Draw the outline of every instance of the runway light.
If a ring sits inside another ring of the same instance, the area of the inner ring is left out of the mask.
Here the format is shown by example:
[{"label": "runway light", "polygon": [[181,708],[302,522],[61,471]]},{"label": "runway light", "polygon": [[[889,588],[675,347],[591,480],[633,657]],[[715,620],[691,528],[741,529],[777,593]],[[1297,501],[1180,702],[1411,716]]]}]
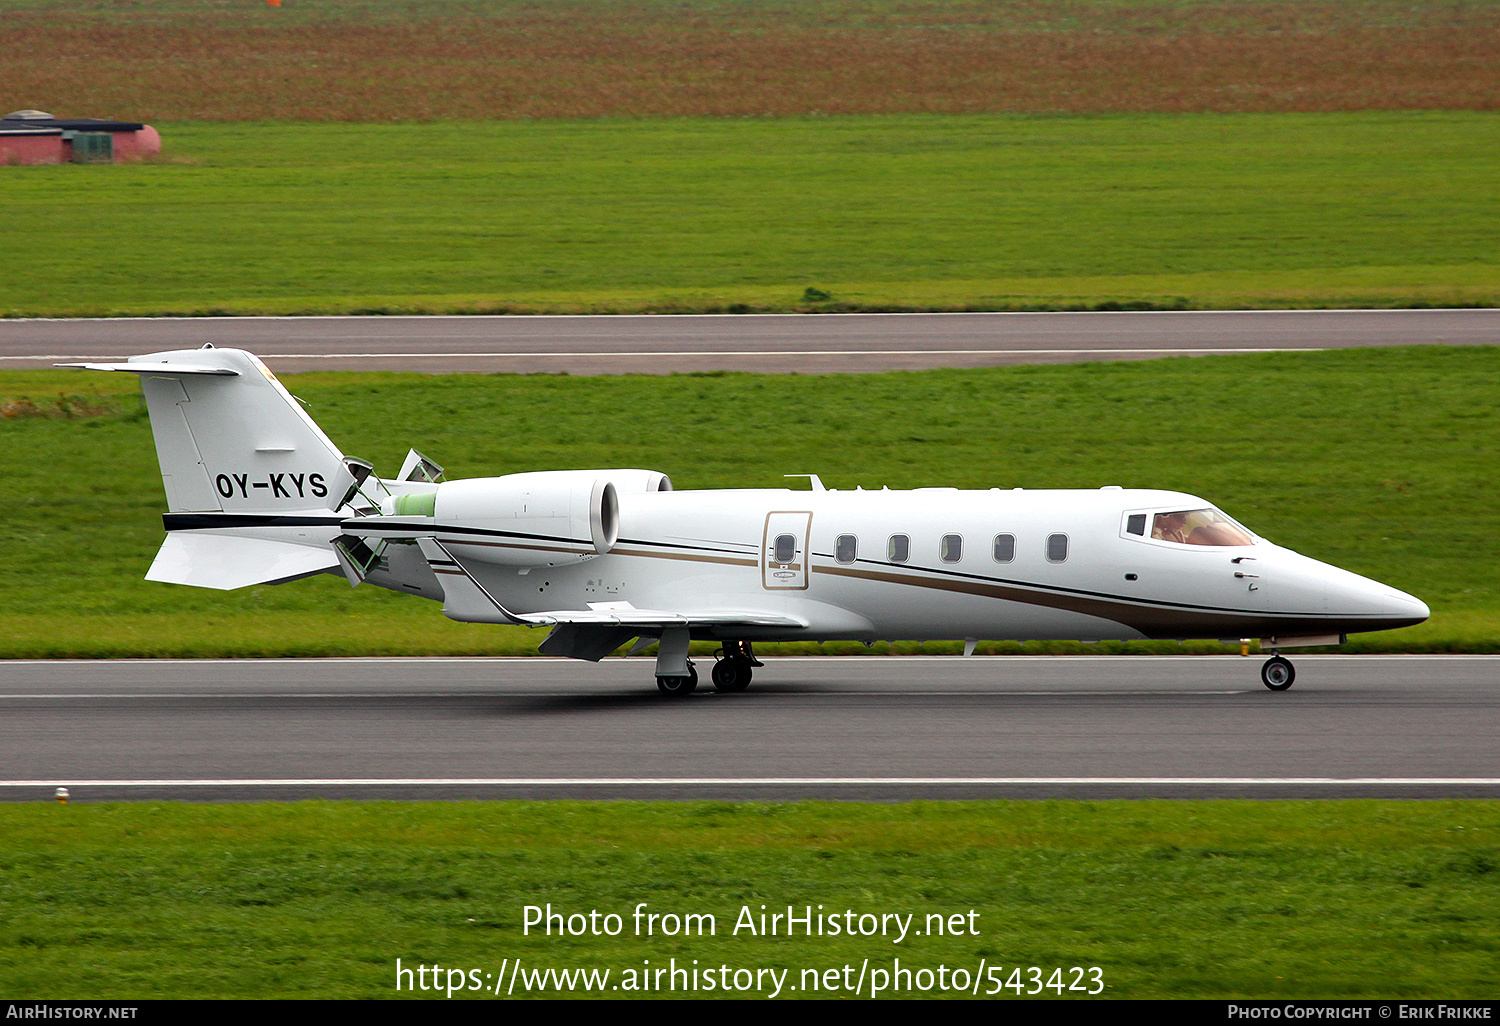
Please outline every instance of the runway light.
[{"label": "runway light", "polygon": [[58,787],[55,792],[56,798],[59,803],[66,804],[70,793],[66,787]]}]

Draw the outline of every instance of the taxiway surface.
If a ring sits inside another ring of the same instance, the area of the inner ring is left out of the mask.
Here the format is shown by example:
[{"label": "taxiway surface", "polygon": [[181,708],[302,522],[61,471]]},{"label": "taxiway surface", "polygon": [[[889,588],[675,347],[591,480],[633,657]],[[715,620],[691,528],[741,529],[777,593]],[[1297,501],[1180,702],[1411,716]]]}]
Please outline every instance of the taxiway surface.
[{"label": "taxiway surface", "polygon": [[1500,310],[1379,310],[659,316],[482,316],[0,320],[0,368],[45,368],[56,362],[120,359],[149,352],[202,346],[206,342],[246,349],[263,357],[276,373],[333,369],[597,374],[713,371],[827,373],[1154,358],[1172,356],[1425,344],[1500,345]]},{"label": "taxiway surface", "polygon": [[1299,657],[1297,685],[1280,694],[1261,687],[1256,657],[933,657],[791,658],[768,660],[747,693],[721,696],[705,685],[686,700],[664,700],[654,688],[650,658],[584,663],[546,659],[448,659],[0,662],[0,800],[45,800],[61,785],[77,800],[154,799],[230,800],[307,797],[829,798],[1355,796],[1500,796],[1500,656],[1333,656]]}]

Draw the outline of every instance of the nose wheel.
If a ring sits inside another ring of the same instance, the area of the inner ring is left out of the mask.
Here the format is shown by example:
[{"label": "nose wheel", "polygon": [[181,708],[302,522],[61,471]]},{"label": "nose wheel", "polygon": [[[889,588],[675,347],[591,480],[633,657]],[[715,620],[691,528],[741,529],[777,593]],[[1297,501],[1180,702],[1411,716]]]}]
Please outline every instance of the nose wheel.
[{"label": "nose wheel", "polygon": [[1276,655],[1267,660],[1261,668],[1262,681],[1268,689],[1275,691],[1283,691],[1291,687],[1295,679],[1295,670],[1291,662],[1280,655]]}]

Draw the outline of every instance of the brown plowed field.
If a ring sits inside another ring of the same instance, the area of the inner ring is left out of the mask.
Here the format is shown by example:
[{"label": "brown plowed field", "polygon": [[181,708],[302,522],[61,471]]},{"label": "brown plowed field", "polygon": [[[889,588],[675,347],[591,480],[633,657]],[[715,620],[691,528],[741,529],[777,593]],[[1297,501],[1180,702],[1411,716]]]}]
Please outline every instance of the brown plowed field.
[{"label": "brown plowed field", "polygon": [[258,3],[1,2],[6,56],[0,63],[0,105],[44,108],[59,116],[113,116],[147,119],[357,121],[624,116],[749,116],[921,112],[1343,111],[1369,109],[1497,109],[1500,100],[1500,3],[1181,3],[1153,6],[1114,0],[1021,4],[934,0],[918,3],[747,0],[737,3],[524,3],[500,0],[468,5],[367,0],[328,15],[294,0],[275,10]]}]

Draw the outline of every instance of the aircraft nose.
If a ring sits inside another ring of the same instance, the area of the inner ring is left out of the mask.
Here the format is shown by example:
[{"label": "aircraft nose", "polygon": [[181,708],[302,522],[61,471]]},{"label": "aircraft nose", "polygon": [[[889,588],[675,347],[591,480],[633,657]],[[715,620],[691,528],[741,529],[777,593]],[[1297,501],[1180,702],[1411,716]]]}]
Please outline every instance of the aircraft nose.
[{"label": "aircraft nose", "polygon": [[1414,596],[1374,580],[1350,574],[1329,581],[1328,603],[1330,611],[1357,613],[1387,621],[1390,628],[1409,626],[1423,622],[1429,618],[1430,610],[1426,603]]},{"label": "aircraft nose", "polygon": [[1387,588],[1387,600],[1392,608],[1389,615],[1405,617],[1411,617],[1411,624],[1423,622],[1430,617],[1430,608],[1425,602],[1407,593]]}]

